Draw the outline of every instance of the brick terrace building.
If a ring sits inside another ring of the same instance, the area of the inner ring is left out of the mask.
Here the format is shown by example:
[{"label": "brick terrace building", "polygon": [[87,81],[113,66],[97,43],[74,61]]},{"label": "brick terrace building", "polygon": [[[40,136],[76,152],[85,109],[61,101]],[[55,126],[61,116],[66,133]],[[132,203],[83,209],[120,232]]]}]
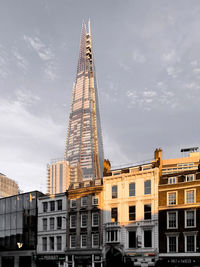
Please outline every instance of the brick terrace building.
[{"label": "brick terrace building", "polygon": [[159,187],[159,249],[160,255],[159,266],[200,266],[200,199],[200,174],[199,170],[188,170],[186,171],[182,171],[161,176]]},{"label": "brick terrace building", "polygon": [[88,180],[81,183],[73,183],[67,192],[68,196],[67,210],[68,218],[67,228],[66,249],[66,263],[67,267],[102,267],[102,209],[103,205],[102,200],[102,192],[103,188],[101,179],[96,179],[92,181]]}]

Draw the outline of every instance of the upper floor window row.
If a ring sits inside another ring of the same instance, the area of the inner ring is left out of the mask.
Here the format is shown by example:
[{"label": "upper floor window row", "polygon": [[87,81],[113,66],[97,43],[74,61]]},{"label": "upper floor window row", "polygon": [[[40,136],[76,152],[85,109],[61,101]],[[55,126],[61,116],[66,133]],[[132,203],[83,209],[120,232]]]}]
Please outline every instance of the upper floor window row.
[{"label": "upper floor window row", "polygon": [[42,202],[43,208],[43,212],[53,211],[58,210],[62,210],[63,206],[62,199],[55,201]]},{"label": "upper floor window row", "polygon": [[[187,174],[189,175],[185,175],[184,181],[187,182],[194,181],[195,179],[195,175],[193,174]],[[174,184],[178,182],[178,177],[169,177],[168,180],[168,184]]]},{"label": "upper floor window row", "polygon": [[[130,184],[129,182],[129,197],[137,196],[136,195],[136,186],[135,182],[131,182]],[[144,183],[144,193],[145,195],[150,194],[151,194],[151,180],[146,180]],[[112,199],[117,198],[118,196],[118,187],[117,185],[113,185],[112,188]]]},{"label": "upper floor window row", "polygon": [[[88,196],[85,196],[81,198],[81,207],[85,207],[88,206],[89,202],[88,204]],[[70,202],[70,208],[77,208],[77,199],[71,199]],[[98,205],[99,201],[98,196],[92,196],[92,205],[96,205],[94,206]]]},{"label": "upper floor window row", "polygon": [[[184,203],[187,204],[191,204],[196,202],[196,190],[194,189],[187,189],[189,190],[185,190],[185,199]],[[177,205],[178,203],[178,192],[176,191],[172,191],[174,192],[168,192],[167,195],[167,205],[171,206],[172,205]]]}]

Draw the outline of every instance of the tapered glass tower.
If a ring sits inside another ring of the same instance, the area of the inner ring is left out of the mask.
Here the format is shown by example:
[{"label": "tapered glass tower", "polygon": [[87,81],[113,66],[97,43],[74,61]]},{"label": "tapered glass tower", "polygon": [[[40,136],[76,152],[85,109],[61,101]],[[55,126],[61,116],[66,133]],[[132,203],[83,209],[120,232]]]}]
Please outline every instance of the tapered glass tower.
[{"label": "tapered glass tower", "polygon": [[71,165],[79,163],[82,170],[83,179],[93,179],[103,177],[103,159],[104,161],[103,148],[99,108],[97,86],[92,46],[90,22],[88,24],[88,33],[87,31],[85,23],[83,23],[81,36],[79,56],[77,70],[76,80],[73,88],[72,97],[71,108],[70,112],[68,130],[66,143],[65,160],[69,161]]}]

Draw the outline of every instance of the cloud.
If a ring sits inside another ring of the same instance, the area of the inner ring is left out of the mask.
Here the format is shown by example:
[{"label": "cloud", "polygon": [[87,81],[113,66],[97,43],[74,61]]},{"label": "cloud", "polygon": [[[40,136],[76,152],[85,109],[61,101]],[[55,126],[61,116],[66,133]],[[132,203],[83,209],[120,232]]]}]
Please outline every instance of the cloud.
[{"label": "cloud", "polygon": [[55,81],[58,77],[58,76],[55,72],[55,66],[52,64],[48,64],[44,70],[45,76],[48,80]]},{"label": "cloud", "polygon": [[26,105],[27,106],[32,105],[40,101],[40,97],[35,95],[33,95],[33,93],[31,91],[22,89],[18,89],[16,92],[17,100],[18,103],[22,105]]},{"label": "cloud", "polygon": [[183,70],[180,68],[174,66],[170,66],[166,68],[166,70],[167,74],[173,78],[177,78],[178,77],[180,73],[182,73]]},{"label": "cloud", "polygon": [[17,66],[25,71],[28,69],[28,65],[29,65],[27,60],[18,52],[16,48],[13,48],[12,50],[13,54],[17,60]]},{"label": "cloud", "polygon": [[55,55],[51,48],[44,43],[37,37],[32,37],[24,35],[24,39],[29,46],[36,52],[40,59],[44,62],[44,66],[43,71],[44,71],[44,75],[47,80],[54,81],[58,78],[58,75],[56,74],[55,61]]},{"label": "cloud", "polygon": [[136,51],[133,51],[132,57],[135,62],[142,64],[145,62],[146,62],[146,60],[145,56],[141,53],[139,51],[135,50]]},{"label": "cloud", "polygon": [[162,60],[168,63],[170,62],[171,63],[172,62],[179,61],[179,60],[175,52],[175,50],[172,50],[167,53],[164,53],[162,56]]},{"label": "cloud", "polygon": [[55,56],[51,49],[44,44],[38,37],[32,37],[24,35],[24,39],[28,45],[30,45],[33,49],[43,61],[47,61],[53,59]]},{"label": "cloud", "polygon": [[56,123],[48,116],[43,116],[40,114],[39,118],[28,111],[24,102],[40,101],[30,94],[25,94],[21,91],[19,89],[17,94],[18,98],[17,101],[12,101],[4,99],[0,99],[0,112],[5,115],[0,117],[0,123],[1,127],[0,136],[0,145],[1,149],[0,160],[3,168],[1,171],[22,185],[23,183],[23,190],[39,189],[38,187],[41,183],[43,178],[44,184],[46,181],[46,165],[53,155],[55,158],[55,151],[61,151],[63,147],[65,130],[63,126]]},{"label": "cloud", "polygon": [[10,72],[9,69],[8,64],[9,66],[9,57],[7,52],[5,48],[0,44],[0,77],[4,79],[6,79],[8,76]]}]

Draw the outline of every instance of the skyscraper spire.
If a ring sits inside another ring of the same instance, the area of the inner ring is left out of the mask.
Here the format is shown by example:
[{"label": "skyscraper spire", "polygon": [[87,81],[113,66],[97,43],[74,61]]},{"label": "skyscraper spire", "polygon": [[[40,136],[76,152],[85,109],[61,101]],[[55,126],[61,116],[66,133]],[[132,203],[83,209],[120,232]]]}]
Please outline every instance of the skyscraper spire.
[{"label": "skyscraper spire", "polygon": [[91,35],[90,20],[88,24],[89,31],[87,32],[85,23],[83,21],[81,36],[76,81],[73,88],[71,108],[70,112],[68,130],[66,145],[65,158],[71,165],[79,163],[81,167],[83,175],[83,179],[93,179],[102,177],[103,173],[103,144],[102,139],[100,119],[98,97],[96,78],[94,62],[93,56]]}]

